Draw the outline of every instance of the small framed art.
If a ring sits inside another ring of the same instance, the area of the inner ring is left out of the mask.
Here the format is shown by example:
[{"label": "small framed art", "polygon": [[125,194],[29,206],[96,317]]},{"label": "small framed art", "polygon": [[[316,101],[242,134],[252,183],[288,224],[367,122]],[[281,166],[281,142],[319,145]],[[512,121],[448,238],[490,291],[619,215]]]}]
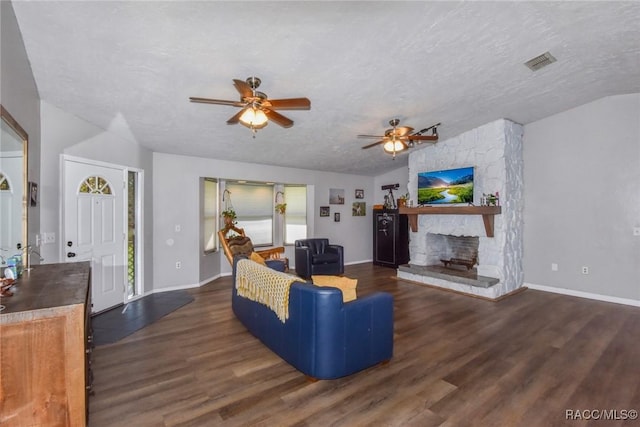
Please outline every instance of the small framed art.
[{"label": "small framed art", "polygon": [[36,207],[38,202],[38,184],[34,182],[29,182],[28,184],[29,196],[29,205],[32,207]]},{"label": "small framed art", "polygon": [[343,189],[330,189],[329,194],[329,204],[344,204],[345,202],[345,190]]},{"label": "small framed art", "polygon": [[366,202],[353,202],[352,207],[352,216],[366,216]]}]

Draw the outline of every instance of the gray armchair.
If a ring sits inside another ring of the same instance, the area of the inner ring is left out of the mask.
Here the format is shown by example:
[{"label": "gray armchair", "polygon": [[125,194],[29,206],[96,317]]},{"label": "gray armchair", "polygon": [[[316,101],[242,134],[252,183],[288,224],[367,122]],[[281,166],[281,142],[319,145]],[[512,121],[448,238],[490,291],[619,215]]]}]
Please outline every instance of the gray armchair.
[{"label": "gray armchair", "polygon": [[344,251],[342,246],[329,244],[328,238],[309,238],[311,239],[295,240],[295,266],[296,274],[301,277],[307,279],[314,275],[340,275],[344,274]]}]

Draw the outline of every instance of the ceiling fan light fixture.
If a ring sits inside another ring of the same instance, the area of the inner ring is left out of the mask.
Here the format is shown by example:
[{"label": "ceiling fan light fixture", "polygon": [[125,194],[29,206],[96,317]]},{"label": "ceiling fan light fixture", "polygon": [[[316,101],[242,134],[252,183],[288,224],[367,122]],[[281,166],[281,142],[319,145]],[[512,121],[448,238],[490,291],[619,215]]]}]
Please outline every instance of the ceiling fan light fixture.
[{"label": "ceiling fan light fixture", "polygon": [[404,150],[405,146],[401,141],[397,140],[388,140],[383,146],[384,151],[391,154],[395,154],[396,153]]},{"label": "ceiling fan light fixture", "polygon": [[244,125],[252,129],[260,129],[264,127],[268,124],[268,119],[265,113],[260,109],[255,107],[251,107],[246,109],[244,113],[240,116],[239,121]]}]

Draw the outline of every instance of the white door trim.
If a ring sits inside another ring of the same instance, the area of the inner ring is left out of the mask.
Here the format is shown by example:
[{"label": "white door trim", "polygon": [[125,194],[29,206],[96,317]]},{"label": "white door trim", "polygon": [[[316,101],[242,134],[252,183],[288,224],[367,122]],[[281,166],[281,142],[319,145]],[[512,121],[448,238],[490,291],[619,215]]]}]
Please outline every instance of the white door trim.
[{"label": "white door trim", "polygon": [[[144,170],[130,167],[132,168],[127,168],[127,171],[136,173],[138,178],[137,184],[136,201],[135,199],[136,207],[136,246],[137,252],[135,260],[135,265],[136,277],[135,279],[136,295],[127,301],[132,301],[145,295],[144,284],[144,213]],[[128,208],[128,193],[127,191],[126,204]],[[124,224],[128,224],[126,220]]]}]

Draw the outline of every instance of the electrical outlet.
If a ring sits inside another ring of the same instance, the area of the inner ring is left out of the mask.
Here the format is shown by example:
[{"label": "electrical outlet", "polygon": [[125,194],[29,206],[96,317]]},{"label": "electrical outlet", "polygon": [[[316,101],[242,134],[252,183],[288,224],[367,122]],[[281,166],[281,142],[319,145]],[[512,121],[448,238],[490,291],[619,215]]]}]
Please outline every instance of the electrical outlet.
[{"label": "electrical outlet", "polygon": [[43,239],[42,239],[45,244],[48,244],[55,243],[55,233],[53,232],[45,232],[47,233],[43,233]]},{"label": "electrical outlet", "polygon": [[176,261],[175,268],[177,269],[181,269],[181,261]]},{"label": "electrical outlet", "polygon": [[554,271],[558,271],[558,264],[556,263],[552,263],[551,266],[551,270]]},{"label": "electrical outlet", "polygon": [[582,269],[582,274],[587,275],[589,274],[589,268],[587,266],[583,266]]},{"label": "electrical outlet", "polygon": [[640,227],[634,227],[633,230],[633,236],[640,236]]},{"label": "electrical outlet", "polygon": [[175,232],[180,232],[181,230],[181,225],[177,224],[174,227]]}]

